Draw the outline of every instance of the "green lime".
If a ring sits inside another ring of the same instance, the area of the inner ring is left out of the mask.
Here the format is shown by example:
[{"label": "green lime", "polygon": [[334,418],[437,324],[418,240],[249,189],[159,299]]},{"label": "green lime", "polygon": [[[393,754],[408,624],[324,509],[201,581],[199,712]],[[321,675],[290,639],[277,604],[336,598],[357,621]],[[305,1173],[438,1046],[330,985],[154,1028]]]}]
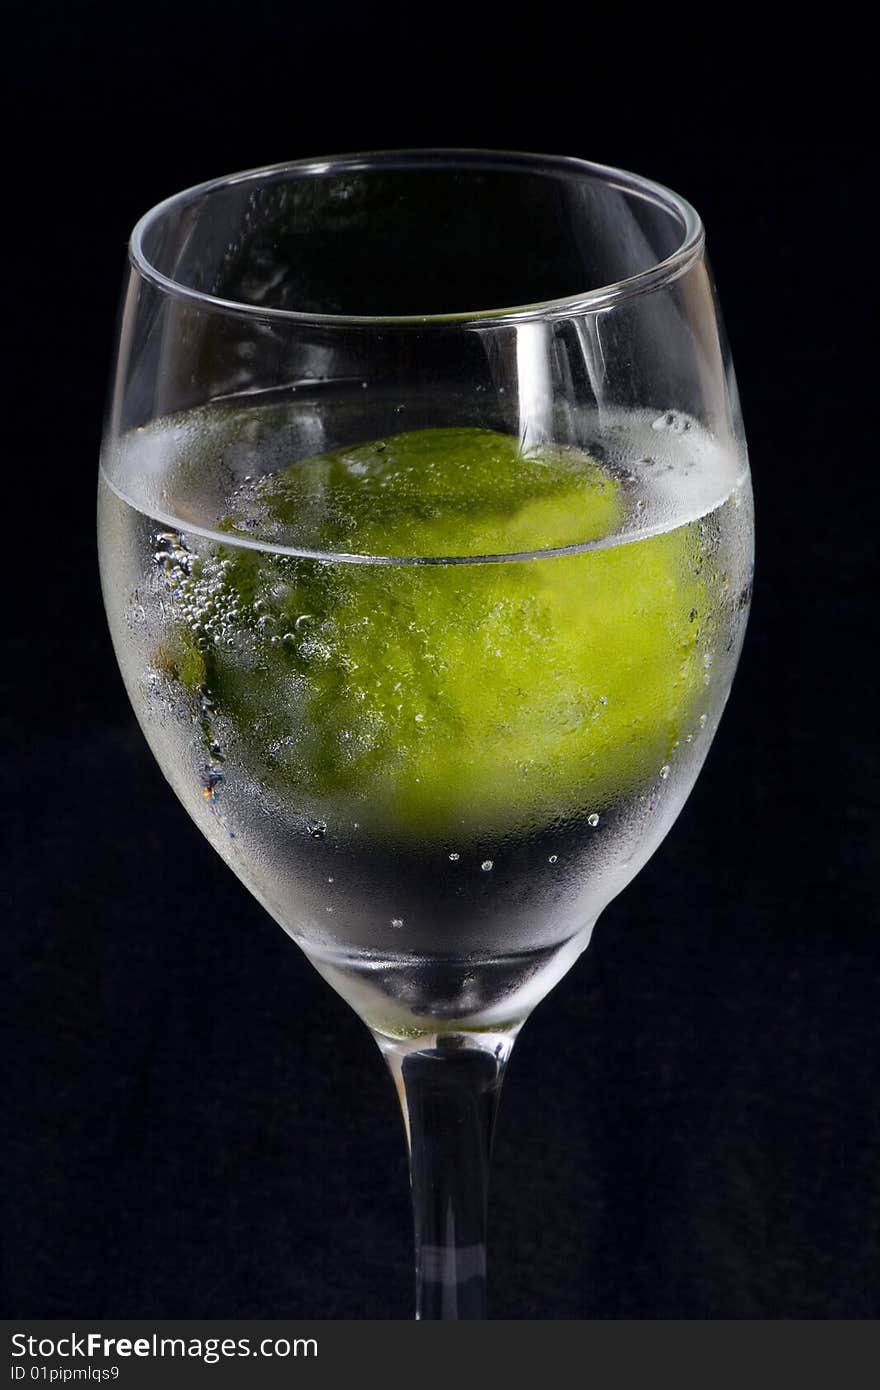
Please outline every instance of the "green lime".
[{"label": "green lime", "polygon": [[337,554],[402,557],[472,557],[548,550],[604,538],[619,530],[624,504],[619,484],[585,453],[546,446],[523,454],[516,439],[487,430],[421,430],[308,459],[245,485],[222,526],[233,542],[206,555],[183,582],[182,607],[198,614],[197,590],[211,591],[213,628],[194,618],[178,625],[176,674],[233,726],[239,751],[252,775],[304,811],[356,819],[376,833],[435,840],[481,831],[522,833],[558,818],[590,814],[657,773],[679,738],[703,682],[697,616],[706,605],[695,527],[594,550],[490,563],[388,565],[298,558],[234,545],[237,534]]}]

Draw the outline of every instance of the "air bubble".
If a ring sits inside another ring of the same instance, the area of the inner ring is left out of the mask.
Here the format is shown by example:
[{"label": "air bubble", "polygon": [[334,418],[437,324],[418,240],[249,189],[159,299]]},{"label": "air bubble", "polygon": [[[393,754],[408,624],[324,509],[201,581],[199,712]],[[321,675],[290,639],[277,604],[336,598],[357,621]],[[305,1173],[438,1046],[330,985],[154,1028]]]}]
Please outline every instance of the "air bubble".
[{"label": "air bubble", "polygon": [[400,918],[391,918],[391,926],[394,928],[402,928],[404,925],[404,919]]},{"label": "air bubble", "polygon": [[449,853],[448,857],[451,862],[457,862],[460,858],[460,854],[454,851]]},{"label": "air bubble", "polygon": [[322,820],[318,820],[309,823],[307,828],[310,838],[317,840],[324,840],[327,830],[326,822]]},{"label": "air bubble", "polygon": [[555,854],[549,856],[548,862],[551,864],[555,864],[559,857]]},{"label": "air bubble", "polygon": [[225,779],[223,772],[214,767],[205,767],[200,775],[203,798],[208,802],[213,803],[217,797],[217,789]]},{"label": "air bubble", "polygon": [[664,764],[659,771],[659,775],[662,780],[667,780],[670,774],[670,767],[668,764]]},{"label": "air bubble", "polygon": [[487,872],[491,871],[493,869],[494,865],[493,861],[489,859],[482,861],[481,867],[482,871]]},{"label": "air bubble", "polygon": [[593,812],[587,817],[588,823],[591,827],[596,827],[599,823],[599,817],[598,813]]}]

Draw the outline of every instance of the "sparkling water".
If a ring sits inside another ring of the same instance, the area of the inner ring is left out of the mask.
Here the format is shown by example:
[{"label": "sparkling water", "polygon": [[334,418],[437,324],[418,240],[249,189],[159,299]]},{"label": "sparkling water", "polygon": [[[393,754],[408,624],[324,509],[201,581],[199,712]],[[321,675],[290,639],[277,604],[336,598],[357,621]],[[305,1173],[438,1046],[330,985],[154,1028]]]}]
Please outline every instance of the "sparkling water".
[{"label": "sparkling water", "polygon": [[[470,533],[445,525],[443,487],[410,461],[413,445],[371,418],[364,400],[324,393],[229,400],[157,421],[124,437],[102,464],[99,497],[102,576],[110,626],[127,690],[153,752],[182,803],[224,859],[329,980],[377,1030],[391,1036],[428,1036],[459,1027],[495,1029],[521,1021],[584,948],[599,912],[636,873],[667,832],[698,774],[726,700],[746,621],[751,577],[751,499],[744,460],[682,413],[664,411],[583,417],[565,466],[612,526],[581,537],[563,506],[520,513],[565,523],[564,545],[478,553],[492,518]],[[392,463],[376,487],[413,500],[424,530],[442,549],[401,552],[409,519],[383,532],[382,509],[357,507],[358,478],[384,454]],[[285,510],[274,504],[292,464],[371,439],[373,452],[351,447],[338,488],[327,470]],[[398,418],[397,428],[411,432],[447,419],[427,403]],[[342,537],[342,553],[315,542],[330,534]]]}]

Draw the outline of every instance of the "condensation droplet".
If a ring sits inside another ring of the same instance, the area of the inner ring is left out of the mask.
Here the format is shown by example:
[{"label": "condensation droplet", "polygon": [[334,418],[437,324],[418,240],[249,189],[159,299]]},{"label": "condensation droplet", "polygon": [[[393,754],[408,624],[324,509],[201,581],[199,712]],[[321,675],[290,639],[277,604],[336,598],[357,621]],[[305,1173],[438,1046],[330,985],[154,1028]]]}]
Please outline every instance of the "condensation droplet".
[{"label": "condensation droplet", "polygon": [[667,780],[670,774],[670,767],[668,764],[664,764],[659,771],[659,775],[662,780]]},{"label": "condensation droplet", "polygon": [[402,928],[404,925],[404,919],[400,918],[391,918],[391,926],[394,928]]},{"label": "condensation droplet", "polygon": [[487,872],[491,871],[494,866],[493,861],[489,859],[482,861],[481,867],[482,871]]},{"label": "condensation droplet", "polygon": [[589,815],[587,819],[590,826],[595,827],[599,824],[599,814],[594,812]]},{"label": "condensation droplet", "polygon": [[454,851],[449,853],[448,857],[451,862],[457,862],[460,858],[460,854]]},{"label": "condensation droplet", "polygon": [[322,820],[317,820],[308,824],[308,833],[311,838],[317,840],[324,840],[327,830],[326,822]]},{"label": "condensation droplet", "polygon": [[676,433],[685,433],[691,428],[691,422],[687,417],[675,411],[669,411],[655,419],[652,423],[652,427],[655,431],[670,430]]},{"label": "condensation droplet", "polygon": [[549,856],[548,863],[555,864],[557,861],[559,857],[555,854]]}]

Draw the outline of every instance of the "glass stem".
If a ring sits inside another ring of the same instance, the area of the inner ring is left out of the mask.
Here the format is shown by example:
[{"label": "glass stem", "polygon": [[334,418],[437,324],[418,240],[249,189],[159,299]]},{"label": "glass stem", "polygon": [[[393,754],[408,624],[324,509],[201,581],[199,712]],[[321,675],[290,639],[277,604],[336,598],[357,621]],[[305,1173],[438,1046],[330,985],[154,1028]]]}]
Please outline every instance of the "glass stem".
[{"label": "glass stem", "polygon": [[486,1226],[489,1171],[494,1126],[505,1067],[514,1041],[510,1035],[455,1033],[435,1036],[433,1046],[378,1039],[398,1088],[408,1139],[415,1233],[416,1319],[482,1319],[486,1317]]}]

